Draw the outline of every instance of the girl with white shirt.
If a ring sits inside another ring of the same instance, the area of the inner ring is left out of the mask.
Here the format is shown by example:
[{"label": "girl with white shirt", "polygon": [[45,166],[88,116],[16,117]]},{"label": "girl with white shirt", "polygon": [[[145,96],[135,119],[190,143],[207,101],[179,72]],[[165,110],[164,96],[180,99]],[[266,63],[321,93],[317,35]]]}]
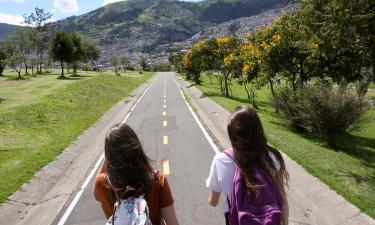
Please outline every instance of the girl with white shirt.
[{"label": "girl with white shirt", "polygon": [[205,184],[211,191],[208,202],[213,206],[217,206],[222,192],[226,198],[222,206],[222,211],[225,216],[227,225],[230,224],[229,217],[229,207],[233,185],[233,177],[237,168],[240,172],[241,178],[244,182],[249,193],[256,192],[259,185],[251,172],[255,169],[261,170],[274,186],[282,200],[282,225],[288,225],[288,204],[284,189],[284,185],[288,183],[288,174],[285,168],[284,161],[280,152],[268,145],[266,140],[261,122],[255,110],[244,107],[237,107],[234,113],[230,116],[227,128],[233,150],[228,150],[233,152],[233,158],[223,152],[216,155],[213,160],[209,176]]}]

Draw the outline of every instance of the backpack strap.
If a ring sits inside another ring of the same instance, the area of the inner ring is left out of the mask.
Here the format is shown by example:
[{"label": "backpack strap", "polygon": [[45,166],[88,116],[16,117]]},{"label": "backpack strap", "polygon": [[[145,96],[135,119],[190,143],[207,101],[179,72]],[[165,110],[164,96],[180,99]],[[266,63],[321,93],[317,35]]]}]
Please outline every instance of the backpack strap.
[{"label": "backpack strap", "polygon": [[234,153],[232,148],[227,148],[229,149],[224,150],[224,153],[230,158],[234,161]]},{"label": "backpack strap", "polygon": [[[229,149],[224,150],[224,153],[230,158],[234,161],[234,153],[232,148],[227,148]],[[229,197],[228,196],[226,197],[229,210],[230,212],[231,205]]]}]

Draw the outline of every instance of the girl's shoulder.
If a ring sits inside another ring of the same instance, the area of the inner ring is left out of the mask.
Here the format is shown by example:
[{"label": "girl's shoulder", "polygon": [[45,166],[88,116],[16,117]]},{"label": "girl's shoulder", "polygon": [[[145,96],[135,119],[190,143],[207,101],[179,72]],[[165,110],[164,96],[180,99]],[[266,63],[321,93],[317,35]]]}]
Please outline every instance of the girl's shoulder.
[{"label": "girl's shoulder", "polygon": [[164,174],[159,171],[154,171],[154,180],[157,185],[159,185],[163,186],[167,178],[164,175]]},{"label": "girl's shoulder", "polygon": [[233,151],[230,149],[226,149],[226,150],[215,155],[214,160],[215,161],[217,161],[225,163],[232,163],[234,162],[233,157]]}]

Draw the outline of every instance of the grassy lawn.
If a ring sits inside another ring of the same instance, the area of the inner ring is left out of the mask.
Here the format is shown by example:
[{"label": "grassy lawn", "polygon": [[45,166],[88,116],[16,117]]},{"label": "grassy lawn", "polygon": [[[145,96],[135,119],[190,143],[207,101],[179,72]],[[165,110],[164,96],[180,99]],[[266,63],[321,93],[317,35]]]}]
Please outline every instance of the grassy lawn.
[{"label": "grassy lawn", "polygon": [[34,174],[63,151],[75,138],[96,121],[117,102],[126,96],[140,84],[151,78],[153,73],[138,74],[138,72],[129,73],[120,77],[112,75],[108,72],[100,73],[93,73],[80,72],[81,77],[72,77],[66,80],[57,80],[59,71],[48,75],[43,75],[26,80],[12,81],[8,77],[16,75],[6,71],[7,77],[0,77],[0,97],[5,99],[0,105],[0,178],[0,204],[4,201],[24,183],[28,181]]},{"label": "grassy lawn", "polygon": [[[359,130],[352,130],[338,141],[338,149],[334,150],[327,145],[327,143],[323,137],[305,134],[299,134],[285,121],[276,113],[271,103],[269,87],[265,87],[257,91],[257,101],[260,107],[257,110],[262,120],[269,142],[301,165],[309,172],[318,178],[370,216],[375,218],[375,110],[373,106],[366,114]],[[218,85],[214,79],[212,85],[207,77],[203,77],[203,84],[195,86],[206,95],[229,111],[232,112],[237,105],[246,105],[250,106],[243,88],[234,82],[232,84],[233,98],[229,99],[222,96]]]}]

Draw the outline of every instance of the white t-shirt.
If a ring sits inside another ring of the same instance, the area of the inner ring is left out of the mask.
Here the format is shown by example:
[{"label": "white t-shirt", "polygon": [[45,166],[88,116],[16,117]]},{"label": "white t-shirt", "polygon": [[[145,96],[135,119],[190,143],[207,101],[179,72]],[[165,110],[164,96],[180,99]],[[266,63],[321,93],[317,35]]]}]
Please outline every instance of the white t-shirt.
[{"label": "white t-shirt", "polygon": [[[233,160],[223,152],[215,155],[215,156],[212,162],[209,176],[206,181],[206,186],[212,191],[221,193],[225,194],[225,201],[223,201],[222,212],[225,213],[229,211],[229,207],[226,200],[227,196],[230,199],[232,188],[233,179],[236,166]],[[270,157],[274,162],[277,170],[280,171],[280,165],[273,153],[269,152]]]}]

